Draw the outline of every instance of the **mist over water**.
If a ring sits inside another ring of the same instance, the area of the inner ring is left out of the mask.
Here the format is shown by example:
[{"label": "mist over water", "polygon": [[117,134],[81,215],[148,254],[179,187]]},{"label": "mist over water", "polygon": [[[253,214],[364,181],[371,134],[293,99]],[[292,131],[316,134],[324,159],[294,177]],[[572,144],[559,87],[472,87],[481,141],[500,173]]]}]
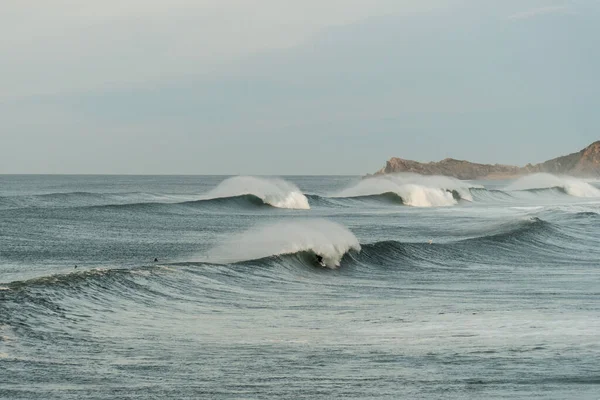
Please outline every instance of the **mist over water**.
[{"label": "mist over water", "polygon": [[302,209],[309,209],[310,207],[307,199],[296,186],[284,180],[272,178],[270,179],[247,176],[237,176],[225,180],[212,190],[205,196],[206,199],[223,198],[245,195],[253,195],[259,198],[269,205],[279,208]]},{"label": "mist over water", "polygon": [[209,262],[227,263],[260,259],[278,255],[308,252],[321,256],[325,265],[331,268],[339,267],[342,257],[351,250],[360,251],[360,245],[356,237],[346,228],[333,222],[321,219],[292,221],[279,222],[250,230],[226,239],[223,244],[209,251],[208,258]]},{"label": "mist over water", "polygon": [[469,189],[478,186],[469,184],[450,177],[434,176],[424,176],[416,174],[395,174],[393,175],[385,175],[366,178],[336,194],[337,197],[355,197],[379,195],[389,193],[396,194],[404,205],[419,207],[430,207],[449,206],[457,204],[457,198],[465,200],[472,201],[472,197]]},{"label": "mist over water", "polygon": [[572,177],[564,176],[557,176],[545,173],[539,173],[526,176],[518,179],[507,186],[505,190],[509,191],[526,190],[538,189],[559,188],[565,191],[569,195],[577,197],[600,197],[600,190],[583,180]]},{"label": "mist over water", "polygon": [[370,177],[206,177],[0,176],[0,399],[217,398],[353,398],[368,399],[562,398],[597,399],[599,382],[597,363],[600,356],[600,308],[598,300],[600,247],[600,193],[598,183],[539,174],[512,181],[465,182],[449,178],[406,175]]}]

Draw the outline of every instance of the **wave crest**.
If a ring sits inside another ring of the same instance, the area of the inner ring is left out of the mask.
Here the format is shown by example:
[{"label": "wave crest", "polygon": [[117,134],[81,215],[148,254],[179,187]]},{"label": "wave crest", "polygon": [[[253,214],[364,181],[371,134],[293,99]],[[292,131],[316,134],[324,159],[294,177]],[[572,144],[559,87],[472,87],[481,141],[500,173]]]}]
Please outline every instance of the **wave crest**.
[{"label": "wave crest", "polygon": [[342,257],[351,250],[360,251],[361,247],[356,237],[346,228],[336,223],[327,220],[315,219],[314,220],[292,221],[280,222],[246,231],[231,238],[225,242],[209,251],[207,260],[212,263],[224,264],[261,259],[279,255],[311,252],[323,258],[323,264],[330,268],[339,267]]},{"label": "wave crest", "polygon": [[225,180],[207,194],[202,200],[209,200],[221,198],[237,197],[245,195],[253,195],[261,199],[264,203],[278,208],[297,209],[311,209],[307,197],[293,184],[281,179],[270,179],[247,176],[236,176]]},{"label": "wave crest", "polygon": [[573,177],[563,176],[557,176],[546,173],[539,173],[526,176],[518,179],[506,187],[505,190],[510,191],[530,191],[534,190],[558,188],[567,194],[574,197],[600,197],[600,190],[582,180]]},{"label": "wave crest", "polygon": [[459,199],[473,201],[469,188],[478,187],[453,178],[440,176],[426,176],[415,174],[390,174],[363,179],[354,185],[339,192],[335,197],[363,197],[393,193],[399,196],[405,205],[417,207],[430,207],[451,206],[457,204]]}]

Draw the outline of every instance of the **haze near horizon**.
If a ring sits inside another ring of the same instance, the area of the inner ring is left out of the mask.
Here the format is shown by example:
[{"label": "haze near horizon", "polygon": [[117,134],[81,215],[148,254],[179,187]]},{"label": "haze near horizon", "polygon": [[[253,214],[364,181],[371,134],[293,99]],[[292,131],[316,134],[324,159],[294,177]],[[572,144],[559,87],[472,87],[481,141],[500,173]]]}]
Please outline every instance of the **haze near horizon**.
[{"label": "haze near horizon", "polygon": [[40,4],[26,1],[6,5],[0,18],[0,33],[5,39],[0,45],[0,173],[199,174],[362,174],[379,169],[392,156],[432,162],[449,157],[484,163],[526,165],[577,151],[598,139],[598,100],[600,57],[595,50],[599,29],[600,3],[589,1],[458,1],[310,1],[285,3],[269,0],[252,3],[230,0],[195,2],[113,1],[85,5],[66,0]]}]

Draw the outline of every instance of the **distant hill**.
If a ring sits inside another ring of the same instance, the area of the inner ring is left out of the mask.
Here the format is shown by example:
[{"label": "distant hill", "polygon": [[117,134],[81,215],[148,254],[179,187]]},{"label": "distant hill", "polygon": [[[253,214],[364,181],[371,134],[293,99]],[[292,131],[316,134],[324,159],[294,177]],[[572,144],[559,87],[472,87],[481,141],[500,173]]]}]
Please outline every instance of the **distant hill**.
[{"label": "distant hill", "polygon": [[560,174],[584,177],[600,177],[600,141],[596,141],[581,151],[549,160],[535,165],[529,164],[523,167],[497,164],[480,164],[467,161],[448,158],[438,162],[423,163],[394,157],[387,161],[386,166],[375,174],[383,174],[405,172],[419,173],[425,175],[441,175],[450,176],[460,179],[492,179],[507,178],[526,174],[543,172],[555,174]]}]

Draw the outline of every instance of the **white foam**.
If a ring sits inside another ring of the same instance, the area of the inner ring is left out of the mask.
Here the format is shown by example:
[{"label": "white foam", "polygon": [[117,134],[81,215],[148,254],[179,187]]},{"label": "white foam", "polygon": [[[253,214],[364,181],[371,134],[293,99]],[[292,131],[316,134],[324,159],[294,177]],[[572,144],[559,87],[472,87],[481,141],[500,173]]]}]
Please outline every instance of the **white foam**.
[{"label": "white foam", "polygon": [[544,209],[544,207],[542,206],[516,206],[514,207],[510,207],[510,209],[511,209],[519,211],[538,211]]},{"label": "white foam", "polygon": [[575,197],[600,197],[600,190],[591,185],[583,180],[567,176],[557,176],[545,173],[539,173],[526,176],[518,179],[514,182],[508,185],[504,190],[511,191],[517,191],[558,187],[562,188],[568,194]]},{"label": "white foam", "polygon": [[456,191],[463,200],[473,201],[469,188],[481,187],[449,177],[437,176],[425,176],[417,174],[391,174],[367,178],[360,181],[353,186],[345,189],[335,195],[335,197],[353,197],[375,195],[387,193],[394,193],[398,195],[402,198],[405,205],[417,207],[430,207],[451,206],[458,203],[450,191]]},{"label": "white foam", "polygon": [[312,220],[290,221],[280,222],[252,229],[232,237],[217,247],[210,250],[206,261],[223,264],[264,258],[276,255],[291,254],[306,251],[311,251],[322,256],[324,264],[330,268],[338,267],[344,254],[351,250],[360,251],[360,245],[354,234],[344,227],[331,221],[320,219],[310,219]]},{"label": "white foam", "polygon": [[207,194],[204,198],[209,199],[232,197],[251,194],[260,198],[266,203],[278,208],[299,209],[310,209],[309,203],[307,197],[293,184],[281,179],[268,178],[260,178],[248,176],[236,176],[225,180]]}]

